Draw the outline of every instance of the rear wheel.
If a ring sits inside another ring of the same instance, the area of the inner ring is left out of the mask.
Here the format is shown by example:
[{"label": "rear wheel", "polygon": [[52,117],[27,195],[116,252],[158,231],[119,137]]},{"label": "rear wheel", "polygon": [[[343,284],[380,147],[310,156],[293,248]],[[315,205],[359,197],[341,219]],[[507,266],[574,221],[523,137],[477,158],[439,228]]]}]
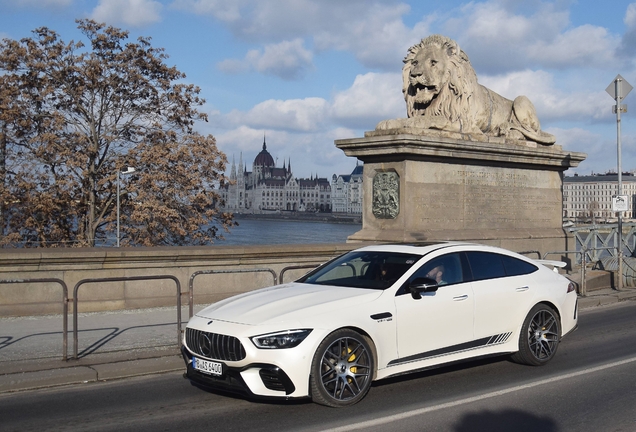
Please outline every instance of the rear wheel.
[{"label": "rear wheel", "polygon": [[356,404],[369,392],[372,380],[374,364],[373,352],[367,339],[357,332],[347,329],[340,329],[327,336],[319,346],[313,358],[310,381],[311,393],[313,401],[320,404],[333,407],[341,407]]},{"label": "rear wheel", "polygon": [[524,321],[520,335],[519,344],[519,351],[512,356],[512,360],[519,363],[538,366],[546,364],[555,356],[561,336],[561,324],[558,315],[554,309],[547,305],[543,304],[537,304],[529,313]]}]

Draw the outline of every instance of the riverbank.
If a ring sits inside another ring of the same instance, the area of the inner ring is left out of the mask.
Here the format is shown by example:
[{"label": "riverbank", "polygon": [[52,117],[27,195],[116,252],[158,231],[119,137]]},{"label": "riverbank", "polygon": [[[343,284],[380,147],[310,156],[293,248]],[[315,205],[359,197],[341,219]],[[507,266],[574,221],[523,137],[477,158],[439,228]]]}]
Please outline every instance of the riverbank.
[{"label": "riverbank", "polygon": [[360,215],[325,213],[296,212],[288,211],[282,211],[278,213],[252,214],[242,213],[234,213],[234,217],[240,224],[240,220],[278,220],[318,222],[338,223],[349,224],[362,224],[362,216]]}]

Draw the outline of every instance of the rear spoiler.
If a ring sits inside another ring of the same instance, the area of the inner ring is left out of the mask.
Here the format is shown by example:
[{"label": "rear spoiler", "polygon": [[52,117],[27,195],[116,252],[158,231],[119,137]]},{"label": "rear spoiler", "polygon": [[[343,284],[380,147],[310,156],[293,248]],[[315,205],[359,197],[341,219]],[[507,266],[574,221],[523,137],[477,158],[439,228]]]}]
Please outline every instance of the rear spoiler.
[{"label": "rear spoiler", "polygon": [[534,260],[537,262],[543,265],[552,267],[555,272],[558,272],[558,268],[563,268],[567,265],[565,262],[553,260],[545,260],[539,259],[541,260]]}]

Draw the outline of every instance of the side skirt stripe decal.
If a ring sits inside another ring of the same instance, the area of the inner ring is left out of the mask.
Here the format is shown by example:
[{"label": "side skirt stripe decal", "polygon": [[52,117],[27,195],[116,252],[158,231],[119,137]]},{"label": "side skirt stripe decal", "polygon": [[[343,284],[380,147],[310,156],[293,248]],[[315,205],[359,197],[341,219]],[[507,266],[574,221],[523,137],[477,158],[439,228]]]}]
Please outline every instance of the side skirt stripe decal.
[{"label": "side skirt stripe decal", "polygon": [[511,336],[512,332],[511,332],[501,334],[483,338],[476,340],[443,348],[422,353],[417,354],[410,356],[393,360],[388,363],[388,366],[395,366],[401,364],[413,362],[457,353],[505,343]]}]

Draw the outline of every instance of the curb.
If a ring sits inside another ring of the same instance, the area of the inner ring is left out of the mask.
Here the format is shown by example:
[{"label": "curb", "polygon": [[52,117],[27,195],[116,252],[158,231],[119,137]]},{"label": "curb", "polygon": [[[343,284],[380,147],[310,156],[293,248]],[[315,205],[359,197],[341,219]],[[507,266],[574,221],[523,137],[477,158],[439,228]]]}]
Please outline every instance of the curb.
[{"label": "curb", "polygon": [[157,357],[131,360],[114,361],[109,363],[60,367],[48,369],[11,373],[0,375],[0,394],[68,385],[100,382],[147,375],[181,371],[185,370],[183,358],[179,355]]},{"label": "curb", "polygon": [[631,289],[619,291],[611,288],[601,289],[603,290],[594,291],[586,297],[579,297],[578,304],[580,310],[602,306],[630,300],[636,300],[636,289]]}]

